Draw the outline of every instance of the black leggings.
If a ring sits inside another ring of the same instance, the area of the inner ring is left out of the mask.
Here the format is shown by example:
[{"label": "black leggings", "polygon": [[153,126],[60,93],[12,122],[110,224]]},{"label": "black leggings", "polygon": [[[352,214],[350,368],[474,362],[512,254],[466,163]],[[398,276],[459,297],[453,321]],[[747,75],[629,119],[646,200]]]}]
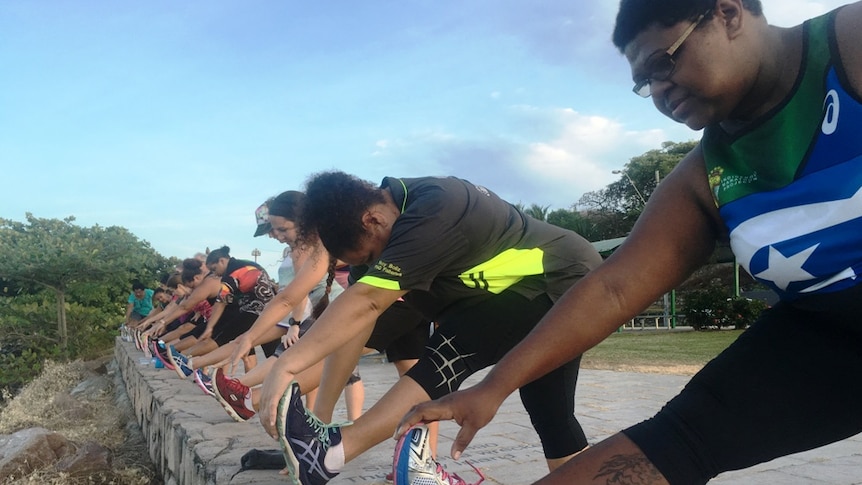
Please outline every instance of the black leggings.
[{"label": "black leggings", "polygon": [[[429,341],[426,353],[406,374],[420,385],[434,400],[458,389],[467,377],[480,370],[496,363],[528,334],[554,303],[545,294],[531,300],[511,291],[505,291],[476,304],[460,310],[439,320],[440,325]],[[521,399],[541,440],[545,456],[550,459],[566,457],[583,449],[588,443],[581,427],[574,415],[574,398],[580,361],[579,357],[520,389]]]},{"label": "black leggings", "polygon": [[862,288],[856,288],[830,294],[814,296],[790,303],[782,302],[766,312],[727,349],[696,374],[687,386],[654,417],[623,431],[644,453],[672,485],[704,483],[721,472],[744,468],[782,456],[811,449],[852,436],[862,431],[862,336]]}]

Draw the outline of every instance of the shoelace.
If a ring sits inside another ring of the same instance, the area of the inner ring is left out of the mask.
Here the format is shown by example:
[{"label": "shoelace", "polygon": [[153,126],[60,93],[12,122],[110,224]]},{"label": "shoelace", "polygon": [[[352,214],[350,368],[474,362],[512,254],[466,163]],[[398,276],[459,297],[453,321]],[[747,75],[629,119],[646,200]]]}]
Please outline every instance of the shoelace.
[{"label": "shoelace", "polygon": [[244,398],[247,394],[249,388],[243,384],[237,379],[225,378],[226,384],[227,389],[229,393],[237,395]]},{"label": "shoelace", "polygon": [[330,425],[329,427],[313,414],[307,410],[305,411],[306,417],[306,422],[317,435],[317,439],[328,449],[331,443],[329,431]]},{"label": "shoelace", "polygon": [[471,463],[467,462],[479,476],[479,480],[473,484],[468,483],[458,475],[454,473],[451,475],[443,469],[442,465],[437,462],[437,473],[439,478],[445,483],[452,485],[480,485],[484,481],[485,477],[481,471]]}]

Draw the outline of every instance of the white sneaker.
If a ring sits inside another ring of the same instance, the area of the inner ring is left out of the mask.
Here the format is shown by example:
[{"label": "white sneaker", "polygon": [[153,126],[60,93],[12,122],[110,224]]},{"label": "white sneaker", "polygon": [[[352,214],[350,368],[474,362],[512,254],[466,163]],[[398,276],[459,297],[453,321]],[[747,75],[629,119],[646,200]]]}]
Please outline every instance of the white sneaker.
[{"label": "white sneaker", "polygon": [[393,485],[479,485],[485,478],[479,469],[470,464],[479,476],[479,480],[473,484],[469,484],[456,474],[448,474],[443,468],[432,456],[428,440],[428,427],[420,424],[409,429],[399,440],[396,446],[393,462]]}]

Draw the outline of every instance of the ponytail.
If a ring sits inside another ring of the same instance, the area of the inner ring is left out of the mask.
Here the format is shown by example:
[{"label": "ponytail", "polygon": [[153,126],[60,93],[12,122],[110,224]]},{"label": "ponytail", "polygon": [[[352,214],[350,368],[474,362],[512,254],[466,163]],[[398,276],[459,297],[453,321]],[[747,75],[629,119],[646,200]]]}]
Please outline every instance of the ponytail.
[{"label": "ponytail", "polygon": [[318,319],[323,312],[328,306],[330,302],[329,296],[330,294],[336,271],[335,271],[337,259],[330,255],[329,258],[328,275],[327,277],[324,295],[320,299],[314,306],[312,312],[312,318]]}]

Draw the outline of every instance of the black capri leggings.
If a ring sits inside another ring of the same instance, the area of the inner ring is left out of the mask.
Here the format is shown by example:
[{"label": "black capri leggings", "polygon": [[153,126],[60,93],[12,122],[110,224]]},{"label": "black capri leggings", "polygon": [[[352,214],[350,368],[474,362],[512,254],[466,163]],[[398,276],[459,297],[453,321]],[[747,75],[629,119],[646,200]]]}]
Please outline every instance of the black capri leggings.
[{"label": "black capri leggings", "polygon": [[[525,337],[554,304],[544,293],[532,300],[508,290],[466,308],[461,308],[453,315],[439,318],[440,325],[429,341],[425,355],[405,374],[415,380],[434,400],[458,389],[465,379],[474,373],[499,361],[505,354]],[[580,361],[579,357],[520,389],[521,399],[541,440],[545,456],[550,459],[566,457],[585,448],[588,443],[581,427],[574,415],[574,398]]]}]

